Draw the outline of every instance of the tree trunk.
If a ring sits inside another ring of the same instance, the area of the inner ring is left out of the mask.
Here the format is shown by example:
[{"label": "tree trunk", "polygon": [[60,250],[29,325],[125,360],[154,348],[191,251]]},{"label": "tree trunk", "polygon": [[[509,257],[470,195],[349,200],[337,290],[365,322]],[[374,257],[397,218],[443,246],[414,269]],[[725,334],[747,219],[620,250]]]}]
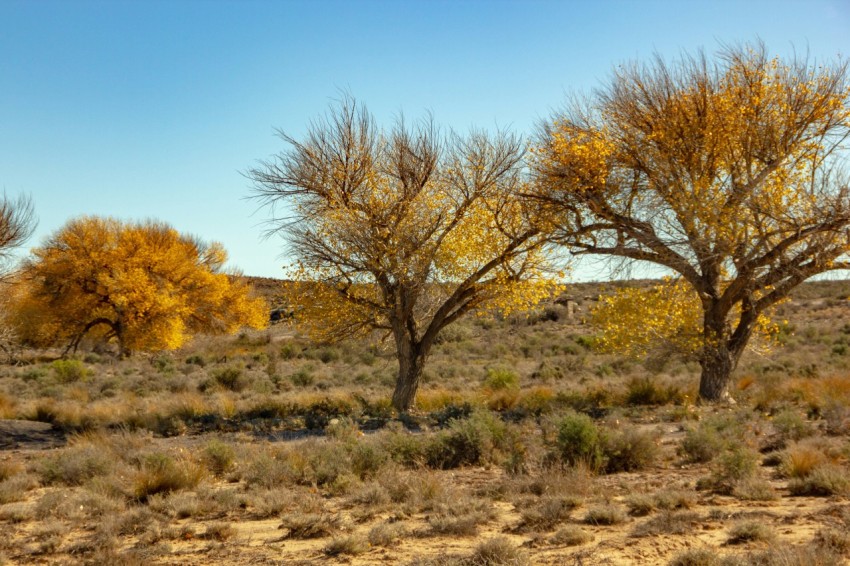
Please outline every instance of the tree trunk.
[{"label": "tree trunk", "polygon": [[392,404],[395,409],[401,413],[408,411],[413,405],[425,364],[425,356],[411,348],[406,353],[399,352],[399,370],[395,390],[392,397]]},{"label": "tree trunk", "polygon": [[702,367],[699,390],[699,400],[708,402],[731,401],[728,388],[732,373],[736,365],[734,357],[727,347],[725,343],[717,344],[711,344],[705,343],[700,361]]},{"label": "tree trunk", "polygon": [[728,389],[732,373],[736,367],[741,352],[731,350],[729,345],[730,333],[725,314],[715,302],[709,304],[704,316],[703,341],[703,346],[700,358],[701,372],[699,391],[699,400],[712,403],[724,401],[729,402],[734,402],[729,394]]}]

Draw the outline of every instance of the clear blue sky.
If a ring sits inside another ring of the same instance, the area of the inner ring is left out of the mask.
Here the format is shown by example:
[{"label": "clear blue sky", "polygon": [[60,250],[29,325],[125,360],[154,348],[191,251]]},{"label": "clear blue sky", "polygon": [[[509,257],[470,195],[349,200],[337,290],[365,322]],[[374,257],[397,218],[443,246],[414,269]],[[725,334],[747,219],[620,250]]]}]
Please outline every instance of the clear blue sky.
[{"label": "clear blue sky", "polygon": [[96,1],[0,0],[0,191],[32,195],[40,221],[32,246],[62,226],[69,218],[84,214],[109,215],[125,219],[157,218],[205,239],[223,242],[235,266],[252,275],[281,276],[281,241],[260,239],[267,214],[247,199],[249,184],[240,172],[284,148],[273,132],[277,127],[297,137],[343,88],[362,101],[385,124],[400,112],[412,118],[431,110],[439,124],[462,131],[471,126],[510,127],[524,134],[562,102],[566,93],[588,91],[605,79],[614,64],[649,57],[656,51],[668,57],[703,47],[711,53],[720,43],[763,39],[774,54],[788,54],[794,46],[820,60],[850,55],[850,0],[696,1],[353,1]]}]

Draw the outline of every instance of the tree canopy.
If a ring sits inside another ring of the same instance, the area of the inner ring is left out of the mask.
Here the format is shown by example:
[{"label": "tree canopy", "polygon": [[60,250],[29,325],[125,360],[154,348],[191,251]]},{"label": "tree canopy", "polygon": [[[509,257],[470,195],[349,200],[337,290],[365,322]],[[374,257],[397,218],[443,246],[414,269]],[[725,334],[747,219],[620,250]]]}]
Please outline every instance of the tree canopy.
[{"label": "tree canopy", "polygon": [[538,179],[534,194],[561,218],[557,239],[579,254],[598,254],[657,264],[680,277],[694,290],[701,315],[701,399],[716,400],[726,397],[729,379],[761,316],[805,279],[828,270],[848,268],[850,196],[842,165],[846,163],[846,142],[850,129],[850,99],[846,61],[816,66],[804,59],[785,60],[769,56],[763,44],[725,47],[712,59],[701,53],[668,63],[657,57],[652,63],[619,66],[608,83],[583,102],[572,103],[542,130],[534,158]]},{"label": "tree canopy", "polygon": [[219,244],[207,245],[193,238],[182,235],[166,224],[157,222],[126,223],[111,218],[83,217],[69,222],[34,250],[19,272],[13,292],[10,318],[20,337],[32,345],[66,344],[68,350],[77,348],[84,337],[116,342],[123,356],[135,350],[164,350],[178,348],[193,333],[231,333],[244,326],[260,328],[266,324],[268,313],[264,301],[250,297],[246,284],[222,271],[227,254]]},{"label": "tree canopy", "polygon": [[392,336],[400,366],[392,403],[400,412],[411,408],[427,356],[440,330],[468,313],[496,308],[505,312],[535,304],[552,290],[551,266],[535,203],[519,198],[527,183],[523,164],[524,146],[517,137],[504,133],[441,134],[429,118],[410,127],[400,118],[388,132],[378,128],[370,114],[349,97],[334,106],[325,118],[312,123],[303,142],[281,133],[288,150],[248,172],[254,182],[256,198],[285,212],[272,220],[272,229],[284,235],[296,264],[296,316],[307,323],[316,338],[329,340],[377,330]]}]

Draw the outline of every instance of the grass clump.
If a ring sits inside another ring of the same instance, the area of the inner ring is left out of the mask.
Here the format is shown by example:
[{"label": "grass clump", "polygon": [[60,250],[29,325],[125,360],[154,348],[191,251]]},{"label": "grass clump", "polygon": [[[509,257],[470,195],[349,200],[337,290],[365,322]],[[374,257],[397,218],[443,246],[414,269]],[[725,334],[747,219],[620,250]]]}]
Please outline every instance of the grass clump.
[{"label": "grass clump", "polygon": [[769,542],[775,539],[775,534],[772,528],[760,521],[752,520],[738,523],[732,526],[729,532],[729,537],[726,544],[739,544],[758,541],[763,542]]},{"label": "grass clump", "polygon": [[140,469],[133,480],[133,493],[138,500],[146,502],[152,495],[193,488],[200,483],[204,476],[203,468],[186,459],[176,460],[167,454],[159,453],[152,453],[143,458]]},{"label": "grass clump", "polygon": [[627,516],[623,509],[613,504],[606,504],[590,508],[585,516],[584,521],[587,524],[599,526],[609,526],[621,524],[627,521]]},{"label": "grass clump", "polygon": [[331,556],[347,555],[354,556],[361,554],[369,550],[369,542],[361,536],[357,535],[350,535],[332,539],[324,548],[323,551],[326,555]]},{"label": "grass clump", "polygon": [[205,445],[202,455],[203,461],[211,473],[217,476],[221,476],[233,469],[235,467],[236,455],[234,448],[232,446],[217,439],[213,439]]},{"label": "grass clump", "polygon": [[659,450],[656,436],[651,433],[631,428],[622,430],[607,431],[603,440],[604,468],[607,473],[627,472],[647,469],[658,462]]},{"label": "grass clump", "polygon": [[507,538],[503,536],[499,536],[483,542],[478,545],[469,560],[470,565],[493,566],[524,566],[530,563],[526,554],[523,552]]},{"label": "grass clump", "polygon": [[697,513],[690,511],[675,511],[665,510],[638,526],[633,532],[633,536],[640,537],[654,535],[666,535],[671,534],[680,535],[693,532],[701,517]]},{"label": "grass clump", "polygon": [[519,389],[519,376],[515,371],[508,368],[488,368],[484,383],[484,387],[493,391],[510,390],[514,390]]},{"label": "grass clump", "polygon": [[708,549],[690,549],[678,554],[677,554],[669,564],[669,566],[719,566],[724,562],[721,558],[715,551]]},{"label": "grass clump", "polygon": [[64,384],[79,382],[84,380],[88,375],[88,371],[82,361],[70,359],[56,360],[52,362],[50,366],[57,381]]},{"label": "grass clump", "polygon": [[385,522],[374,526],[370,530],[367,536],[369,544],[373,546],[384,547],[390,546],[402,539],[406,533],[405,528],[401,525],[397,523],[389,523]]},{"label": "grass clump", "polygon": [[549,538],[549,543],[554,545],[571,546],[577,546],[589,542],[593,540],[593,536],[576,525],[568,525],[561,528]]},{"label": "grass clump", "polygon": [[333,535],[338,531],[341,525],[341,521],[339,517],[331,514],[322,512],[314,513],[296,513],[285,516],[279,528],[283,529],[287,531],[286,538],[305,539],[320,538]]},{"label": "grass clump", "polygon": [[850,474],[846,468],[836,464],[827,464],[818,467],[805,477],[793,479],[788,487],[791,494],[797,496],[815,496],[850,495]]},{"label": "grass clump", "polygon": [[522,531],[546,531],[551,530],[568,519],[572,511],[580,505],[580,501],[574,498],[560,496],[549,496],[531,502],[529,506],[521,511],[521,518],[517,530]]}]

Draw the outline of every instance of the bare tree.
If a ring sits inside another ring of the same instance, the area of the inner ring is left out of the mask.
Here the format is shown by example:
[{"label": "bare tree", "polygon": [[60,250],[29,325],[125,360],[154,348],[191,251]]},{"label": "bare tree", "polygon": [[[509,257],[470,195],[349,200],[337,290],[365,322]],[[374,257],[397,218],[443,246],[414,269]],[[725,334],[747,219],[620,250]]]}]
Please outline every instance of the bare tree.
[{"label": "bare tree", "polygon": [[[4,194],[0,200],[0,262],[7,262],[11,257],[13,250],[23,244],[31,235],[37,224],[31,199],[22,195],[16,199],[11,199]],[[5,273],[5,269],[0,274]]]},{"label": "bare tree", "polygon": [[618,67],[609,83],[584,102],[574,104],[543,129],[536,161],[539,183],[535,196],[550,205],[562,224],[557,239],[580,254],[601,254],[657,264],[679,275],[698,294],[702,323],[700,398],[712,401],[727,397],[730,377],[761,316],[800,283],[821,272],[849,267],[850,192],[842,167],[846,162],[846,143],[850,129],[850,94],[847,61],[816,67],[804,59],[781,60],[769,57],[763,44],[724,47],[714,60],[700,54],[669,64],[658,58],[646,65],[634,64]]}]

